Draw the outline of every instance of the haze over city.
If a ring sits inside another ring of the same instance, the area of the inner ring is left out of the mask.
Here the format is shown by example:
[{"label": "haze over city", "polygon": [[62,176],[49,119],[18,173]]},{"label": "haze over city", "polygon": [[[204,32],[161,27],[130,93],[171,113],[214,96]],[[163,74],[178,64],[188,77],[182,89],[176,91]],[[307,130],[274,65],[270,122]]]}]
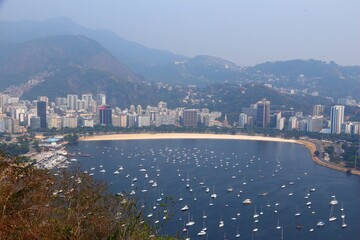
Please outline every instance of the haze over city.
[{"label": "haze over city", "polygon": [[343,1],[338,0],[330,1],[323,0],[317,1],[281,1],[277,0],[265,1],[238,1],[234,0],[224,1],[205,0],[195,1],[167,1],[163,0],[147,1],[105,1],[84,0],[74,1],[66,0],[57,2],[45,0],[25,1],[14,0],[10,1],[0,1],[0,21],[43,20],[61,16],[67,17],[80,24],[89,28],[102,29],[108,29],[129,40],[140,43],[152,48],[167,50],[188,56],[203,55],[210,55],[219,57],[232,61],[241,66],[248,66],[267,61],[272,61],[296,59],[314,59],[326,61],[334,61],[341,65],[360,65],[360,16],[357,12],[360,8],[360,2],[355,0]]},{"label": "haze over city", "polygon": [[230,239],[357,239],[360,234],[359,202],[360,176],[360,1],[318,0],[314,1],[254,0],[125,0],[119,1],[71,0],[54,1],[44,0],[0,0],[0,210],[0,239],[117,239],[121,240]]}]

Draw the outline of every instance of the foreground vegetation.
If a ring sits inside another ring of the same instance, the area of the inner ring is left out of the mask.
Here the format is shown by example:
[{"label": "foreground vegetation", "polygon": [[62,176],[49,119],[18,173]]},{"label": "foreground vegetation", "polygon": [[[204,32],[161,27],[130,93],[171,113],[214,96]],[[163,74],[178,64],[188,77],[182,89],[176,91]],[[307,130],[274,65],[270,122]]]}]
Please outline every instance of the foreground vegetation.
[{"label": "foreground vegetation", "polygon": [[90,177],[75,170],[72,174],[63,171],[57,177],[45,170],[36,169],[31,166],[21,166],[15,163],[15,159],[8,159],[2,153],[0,160],[0,239],[130,239],[175,239],[171,237],[165,237],[157,236],[157,229],[150,227],[143,221],[141,212],[136,207],[136,202],[124,196],[116,196],[110,193],[104,184],[95,181]]}]

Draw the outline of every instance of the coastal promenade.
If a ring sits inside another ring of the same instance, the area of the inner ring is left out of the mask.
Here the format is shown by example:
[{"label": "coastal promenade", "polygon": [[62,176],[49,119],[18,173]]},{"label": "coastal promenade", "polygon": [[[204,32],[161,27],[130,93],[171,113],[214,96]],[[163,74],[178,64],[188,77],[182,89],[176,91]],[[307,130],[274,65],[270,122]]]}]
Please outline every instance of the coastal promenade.
[{"label": "coastal promenade", "polygon": [[[310,140],[298,140],[297,142],[302,145],[303,145],[309,150],[311,155],[314,162],[322,166],[336,170],[344,172],[348,171],[349,168],[342,167],[328,162],[317,157],[314,153],[317,149],[316,143]],[[351,173],[356,175],[360,176],[360,172],[359,170],[351,169]]]},{"label": "coastal promenade", "polygon": [[[314,153],[317,149],[316,145],[313,141],[309,140],[301,140],[287,139],[276,137],[253,136],[249,135],[229,135],[225,134],[189,133],[141,133],[139,134],[117,134],[99,135],[87,136],[79,138],[79,141],[100,141],[123,140],[147,140],[186,139],[208,139],[231,140],[262,141],[279,142],[294,143],[302,145],[306,147],[310,152],[313,161],[318,164],[325,167],[344,172],[348,171],[348,168],[342,167],[325,161],[321,159],[314,155]],[[360,170],[351,169],[351,173],[360,176]]]}]

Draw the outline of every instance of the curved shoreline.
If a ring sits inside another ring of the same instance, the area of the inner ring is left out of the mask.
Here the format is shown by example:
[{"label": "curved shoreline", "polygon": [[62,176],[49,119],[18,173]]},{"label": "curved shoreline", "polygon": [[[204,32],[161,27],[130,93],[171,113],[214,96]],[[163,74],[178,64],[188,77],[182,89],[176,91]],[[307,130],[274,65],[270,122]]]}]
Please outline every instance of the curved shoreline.
[{"label": "curved shoreline", "polygon": [[100,141],[123,140],[153,140],[176,139],[208,139],[231,140],[241,140],[258,141],[262,141],[283,142],[296,143],[296,140],[279,138],[277,137],[251,136],[247,135],[233,135],[219,134],[185,133],[156,133],[152,134],[148,133],[142,133],[138,134],[113,134],[105,135],[89,136],[80,138],[79,141]]},{"label": "curved shoreline", "polygon": [[[88,136],[80,138],[79,141],[101,141],[124,140],[155,140],[178,139],[210,139],[227,140],[262,141],[279,142],[294,143],[302,145],[308,149],[310,153],[312,160],[316,163],[322,166],[335,170],[345,172],[349,169],[338,166],[325,162],[321,160],[313,154],[316,150],[316,146],[313,142],[305,140],[301,140],[285,139],[277,137],[252,136],[248,135],[236,135],[196,133],[153,133],[155,134],[147,133],[141,133],[139,134],[116,134],[102,135]],[[351,173],[360,176],[360,171],[352,169]]]},{"label": "curved shoreline", "polygon": [[[306,147],[309,151],[311,155],[313,161],[318,164],[325,167],[335,170],[343,172],[345,172],[350,168],[346,168],[331,164],[321,160],[316,156],[315,157],[314,153],[316,150],[316,146],[313,142],[304,140],[298,140],[297,143],[302,145]],[[360,176],[360,171],[358,170],[351,169],[351,174],[357,175]]]}]

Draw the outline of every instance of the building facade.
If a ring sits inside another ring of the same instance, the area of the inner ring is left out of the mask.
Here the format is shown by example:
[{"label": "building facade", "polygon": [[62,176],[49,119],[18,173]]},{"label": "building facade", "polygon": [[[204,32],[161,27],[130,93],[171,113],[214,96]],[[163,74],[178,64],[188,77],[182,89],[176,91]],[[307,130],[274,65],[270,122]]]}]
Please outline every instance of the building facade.
[{"label": "building facade", "polygon": [[40,119],[40,128],[47,128],[47,124],[46,107],[46,102],[44,101],[38,101],[37,104],[37,115]]},{"label": "building facade", "polygon": [[197,119],[198,111],[195,109],[185,109],[183,113],[183,126],[188,127],[195,127],[197,126],[198,118]]},{"label": "building facade", "polygon": [[99,109],[99,121],[100,125],[111,126],[112,124],[112,108],[109,106],[100,106]]},{"label": "building facade", "polygon": [[256,124],[257,127],[263,127],[261,128],[269,127],[270,123],[270,101],[264,100],[260,101],[255,105],[257,105]]},{"label": "building facade", "polygon": [[341,132],[341,126],[344,122],[344,108],[346,108],[342,105],[336,105],[331,107],[330,116],[330,133],[333,134],[340,134]]}]

